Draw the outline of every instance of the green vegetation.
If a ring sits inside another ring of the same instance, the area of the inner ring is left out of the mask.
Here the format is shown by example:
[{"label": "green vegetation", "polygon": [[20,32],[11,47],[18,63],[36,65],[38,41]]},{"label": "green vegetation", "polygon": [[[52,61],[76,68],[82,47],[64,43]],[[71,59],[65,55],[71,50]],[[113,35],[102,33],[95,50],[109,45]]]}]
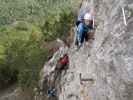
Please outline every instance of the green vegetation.
[{"label": "green vegetation", "polygon": [[74,2],[76,0],[66,0],[68,1],[60,0],[0,0],[0,32],[0,88],[6,87],[6,86],[16,82],[22,87],[31,88],[37,85],[37,83],[39,79],[39,73],[48,56],[48,49],[43,47],[43,43],[55,40],[58,37],[63,38],[67,36],[66,32],[69,32],[70,28],[73,26],[74,22],[73,6],[76,6]]},{"label": "green vegetation", "polygon": [[[19,26],[20,24],[19,22],[18,25],[12,26],[5,26],[1,28],[1,35],[0,39],[1,49],[1,53],[0,66],[1,72],[0,79],[3,79],[0,83],[4,85],[9,84],[9,83],[18,79],[18,81],[20,84],[20,85],[29,87],[35,84],[38,79],[38,74],[44,62],[47,58],[47,51],[45,48],[41,48],[41,41],[43,37],[43,36],[38,28],[29,24],[29,25],[25,23],[22,24],[22,21],[21,24],[21,25],[26,24],[23,26]],[[12,79],[13,76],[16,79]],[[5,78],[6,76],[6,80]]]}]

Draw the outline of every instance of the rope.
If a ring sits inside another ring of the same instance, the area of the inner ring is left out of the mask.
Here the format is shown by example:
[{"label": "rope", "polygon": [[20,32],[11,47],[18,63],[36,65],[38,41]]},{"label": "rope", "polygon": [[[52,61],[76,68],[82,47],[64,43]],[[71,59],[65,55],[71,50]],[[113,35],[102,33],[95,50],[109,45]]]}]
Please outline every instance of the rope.
[{"label": "rope", "polygon": [[127,26],[126,18],[125,13],[124,7],[122,7],[123,16],[124,24]]},{"label": "rope", "polygon": [[64,100],[64,91],[65,91],[63,87],[62,88],[62,100]]},{"label": "rope", "polygon": [[86,3],[85,8],[86,9],[88,4],[88,0],[86,0],[86,1],[85,5]]}]

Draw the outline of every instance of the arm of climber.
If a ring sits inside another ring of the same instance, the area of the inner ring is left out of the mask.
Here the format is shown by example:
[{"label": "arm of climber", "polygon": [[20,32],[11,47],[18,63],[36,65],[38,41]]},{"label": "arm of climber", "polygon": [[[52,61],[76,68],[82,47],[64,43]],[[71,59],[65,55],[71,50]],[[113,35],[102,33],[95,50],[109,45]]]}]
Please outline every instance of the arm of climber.
[{"label": "arm of climber", "polygon": [[78,27],[77,36],[78,41],[81,42],[82,35],[84,30],[83,29],[83,23],[80,23]]}]

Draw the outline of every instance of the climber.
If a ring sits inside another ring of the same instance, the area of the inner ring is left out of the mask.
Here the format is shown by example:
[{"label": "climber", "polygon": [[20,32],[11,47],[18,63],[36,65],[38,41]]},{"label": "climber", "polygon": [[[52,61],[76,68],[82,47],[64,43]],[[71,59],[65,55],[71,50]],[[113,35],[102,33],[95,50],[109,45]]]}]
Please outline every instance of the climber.
[{"label": "climber", "polygon": [[69,62],[69,59],[67,54],[64,54],[62,57],[61,56],[57,62],[57,66],[56,69],[61,70],[65,69],[67,66]]},{"label": "climber", "polygon": [[57,62],[57,64],[55,70],[55,75],[54,80],[55,82],[60,75],[61,75],[62,71],[65,71],[66,74],[66,69],[68,68],[69,60],[69,58],[67,54],[65,54],[59,58]]},{"label": "climber", "polygon": [[93,30],[93,17],[90,13],[86,13],[84,16],[84,18],[83,22],[81,22],[78,26],[76,34],[76,39],[75,44],[77,47],[81,47],[82,43],[83,45],[84,40],[87,41],[88,41],[88,32],[91,30]]},{"label": "climber", "polygon": [[[52,85],[53,82],[54,86],[58,86],[56,85],[58,81],[58,85],[60,85],[60,83],[59,83],[61,79],[62,72],[64,71],[64,74],[66,74],[66,70],[68,67],[69,60],[68,55],[69,54],[63,54],[57,61],[56,68],[55,66],[54,75],[53,73],[54,77],[52,81],[49,81],[49,82],[51,85],[49,86],[53,86]],[[55,90],[56,93],[55,89],[54,92],[53,89],[51,89],[47,92],[51,95],[51,93],[54,93]],[[51,75],[52,75],[52,74],[51,73]],[[52,95],[53,95],[54,94],[52,94]]]}]

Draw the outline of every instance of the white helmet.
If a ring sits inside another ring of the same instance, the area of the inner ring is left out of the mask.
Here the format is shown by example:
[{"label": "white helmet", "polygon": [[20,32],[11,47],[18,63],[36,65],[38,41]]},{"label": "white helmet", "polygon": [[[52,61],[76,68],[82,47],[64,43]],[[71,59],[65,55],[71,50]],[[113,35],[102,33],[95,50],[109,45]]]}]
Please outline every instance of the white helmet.
[{"label": "white helmet", "polygon": [[84,19],[89,20],[93,20],[93,17],[90,13],[86,13],[84,17]]}]

